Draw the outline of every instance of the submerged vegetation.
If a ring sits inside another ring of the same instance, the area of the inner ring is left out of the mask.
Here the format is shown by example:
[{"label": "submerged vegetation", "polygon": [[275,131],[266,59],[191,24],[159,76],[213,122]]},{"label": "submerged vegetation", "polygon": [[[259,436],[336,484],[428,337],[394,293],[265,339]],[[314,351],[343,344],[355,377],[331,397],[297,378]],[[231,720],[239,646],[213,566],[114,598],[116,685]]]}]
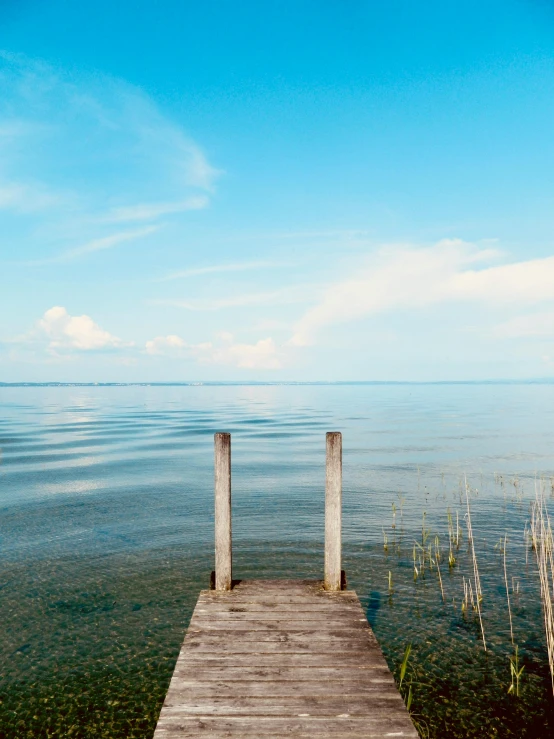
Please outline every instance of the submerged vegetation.
[{"label": "submerged vegetation", "polygon": [[[421,515],[420,531],[406,526],[383,534],[387,546],[383,553],[390,578],[395,577],[395,593],[389,592],[389,611],[381,615],[369,604],[368,614],[397,679],[399,689],[422,737],[546,737],[554,734],[554,540],[547,499],[554,494],[552,479],[525,480],[534,493],[532,499],[518,476],[507,482],[503,476],[495,475],[496,493],[501,492],[507,531],[498,531],[499,517],[490,515],[491,503],[463,478],[453,496],[456,505],[440,506],[449,496],[436,494],[432,525],[427,509]],[[402,638],[391,634],[385,619],[403,623]],[[447,570],[441,572],[441,537],[447,538]],[[414,576],[409,578],[404,574],[409,561]],[[475,519],[473,504],[477,504],[481,514]],[[460,518],[465,519],[465,537],[461,530]]]}]

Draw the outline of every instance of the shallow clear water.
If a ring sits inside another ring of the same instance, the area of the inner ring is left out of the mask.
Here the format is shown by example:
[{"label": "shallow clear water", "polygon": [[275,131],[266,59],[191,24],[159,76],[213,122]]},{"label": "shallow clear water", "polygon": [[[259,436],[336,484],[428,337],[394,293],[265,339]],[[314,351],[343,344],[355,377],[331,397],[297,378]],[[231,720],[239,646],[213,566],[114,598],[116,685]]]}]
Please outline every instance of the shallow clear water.
[{"label": "shallow clear water", "polygon": [[[554,711],[533,553],[526,550],[523,534],[537,479],[550,496],[554,474],[554,384],[440,384],[428,385],[253,386],[0,387],[0,652],[1,674],[0,733],[7,737],[150,737],[198,591],[207,586],[213,563],[213,432],[232,432],[234,577],[322,576],[323,561],[323,503],[325,431],[342,430],[344,451],[344,563],[350,586],[357,590],[391,667],[397,671],[407,644],[412,644],[408,673],[413,695],[412,710],[423,736],[550,736],[554,731]],[[473,574],[465,527],[464,474],[471,489],[471,512],[483,594],[484,652],[477,614],[462,611],[463,581]],[[509,536],[506,555],[514,634],[524,668],[519,699],[509,694],[511,644],[500,537]],[[439,535],[443,600],[436,565],[414,577],[413,542],[434,546]],[[453,569],[448,567],[447,509],[458,519],[464,534]]]}]

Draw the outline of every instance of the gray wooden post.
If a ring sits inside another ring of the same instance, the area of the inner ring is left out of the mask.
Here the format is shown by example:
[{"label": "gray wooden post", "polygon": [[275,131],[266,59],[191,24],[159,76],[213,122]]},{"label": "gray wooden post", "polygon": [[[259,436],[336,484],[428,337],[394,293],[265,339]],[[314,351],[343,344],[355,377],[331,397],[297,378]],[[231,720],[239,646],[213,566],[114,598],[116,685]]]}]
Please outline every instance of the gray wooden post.
[{"label": "gray wooden post", "polygon": [[338,432],[327,432],[326,437],[326,480],[325,503],[325,549],[324,572],[324,589],[335,591],[341,590],[341,535],[342,513],[342,434]]},{"label": "gray wooden post", "polygon": [[215,590],[232,590],[232,537],[231,514],[231,436],[227,433],[216,433],[214,439],[215,465]]}]

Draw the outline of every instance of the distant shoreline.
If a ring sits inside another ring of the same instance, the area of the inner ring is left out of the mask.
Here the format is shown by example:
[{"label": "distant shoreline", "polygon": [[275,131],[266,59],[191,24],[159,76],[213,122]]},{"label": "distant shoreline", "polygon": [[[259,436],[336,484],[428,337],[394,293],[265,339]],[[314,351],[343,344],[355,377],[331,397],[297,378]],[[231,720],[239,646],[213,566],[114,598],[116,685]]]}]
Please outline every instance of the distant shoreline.
[{"label": "distant shoreline", "polygon": [[515,385],[554,384],[554,378],[540,378],[536,379],[501,379],[465,380],[409,381],[411,380],[389,381],[376,380],[372,381],[218,381],[135,382],[0,382],[0,388],[27,387],[184,387],[207,386],[211,387],[256,386],[391,386],[462,385]]}]

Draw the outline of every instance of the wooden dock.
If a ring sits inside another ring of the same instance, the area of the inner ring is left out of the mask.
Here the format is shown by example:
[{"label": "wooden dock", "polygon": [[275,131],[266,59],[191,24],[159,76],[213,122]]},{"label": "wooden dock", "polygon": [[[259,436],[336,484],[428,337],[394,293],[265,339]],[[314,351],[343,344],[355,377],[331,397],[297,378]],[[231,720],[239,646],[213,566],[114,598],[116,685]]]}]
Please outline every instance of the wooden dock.
[{"label": "wooden dock", "polygon": [[[224,576],[219,579],[215,570],[214,589],[201,592],[190,623],[161,712],[154,739],[178,739],[192,737],[229,738],[332,737],[336,738],[419,737],[414,727],[355,592],[345,590],[340,568],[340,544],[336,540],[337,526],[325,526],[336,537],[325,561],[325,581],[285,580],[253,580],[234,583],[231,579],[231,563],[225,559],[225,552],[230,556],[230,438],[223,445],[223,467],[217,472],[222,452],[216,437],[216,569],[218,561]],[[336,445],[330,456],[328,434],[328,460],[334,468],[327,477],[326,509],[335,516],[340,505],[340,477],[337,473],[338,459]],[[219,529],[221,505],[224,523]],[[222,484],[228,494],[222,494]]]}]

